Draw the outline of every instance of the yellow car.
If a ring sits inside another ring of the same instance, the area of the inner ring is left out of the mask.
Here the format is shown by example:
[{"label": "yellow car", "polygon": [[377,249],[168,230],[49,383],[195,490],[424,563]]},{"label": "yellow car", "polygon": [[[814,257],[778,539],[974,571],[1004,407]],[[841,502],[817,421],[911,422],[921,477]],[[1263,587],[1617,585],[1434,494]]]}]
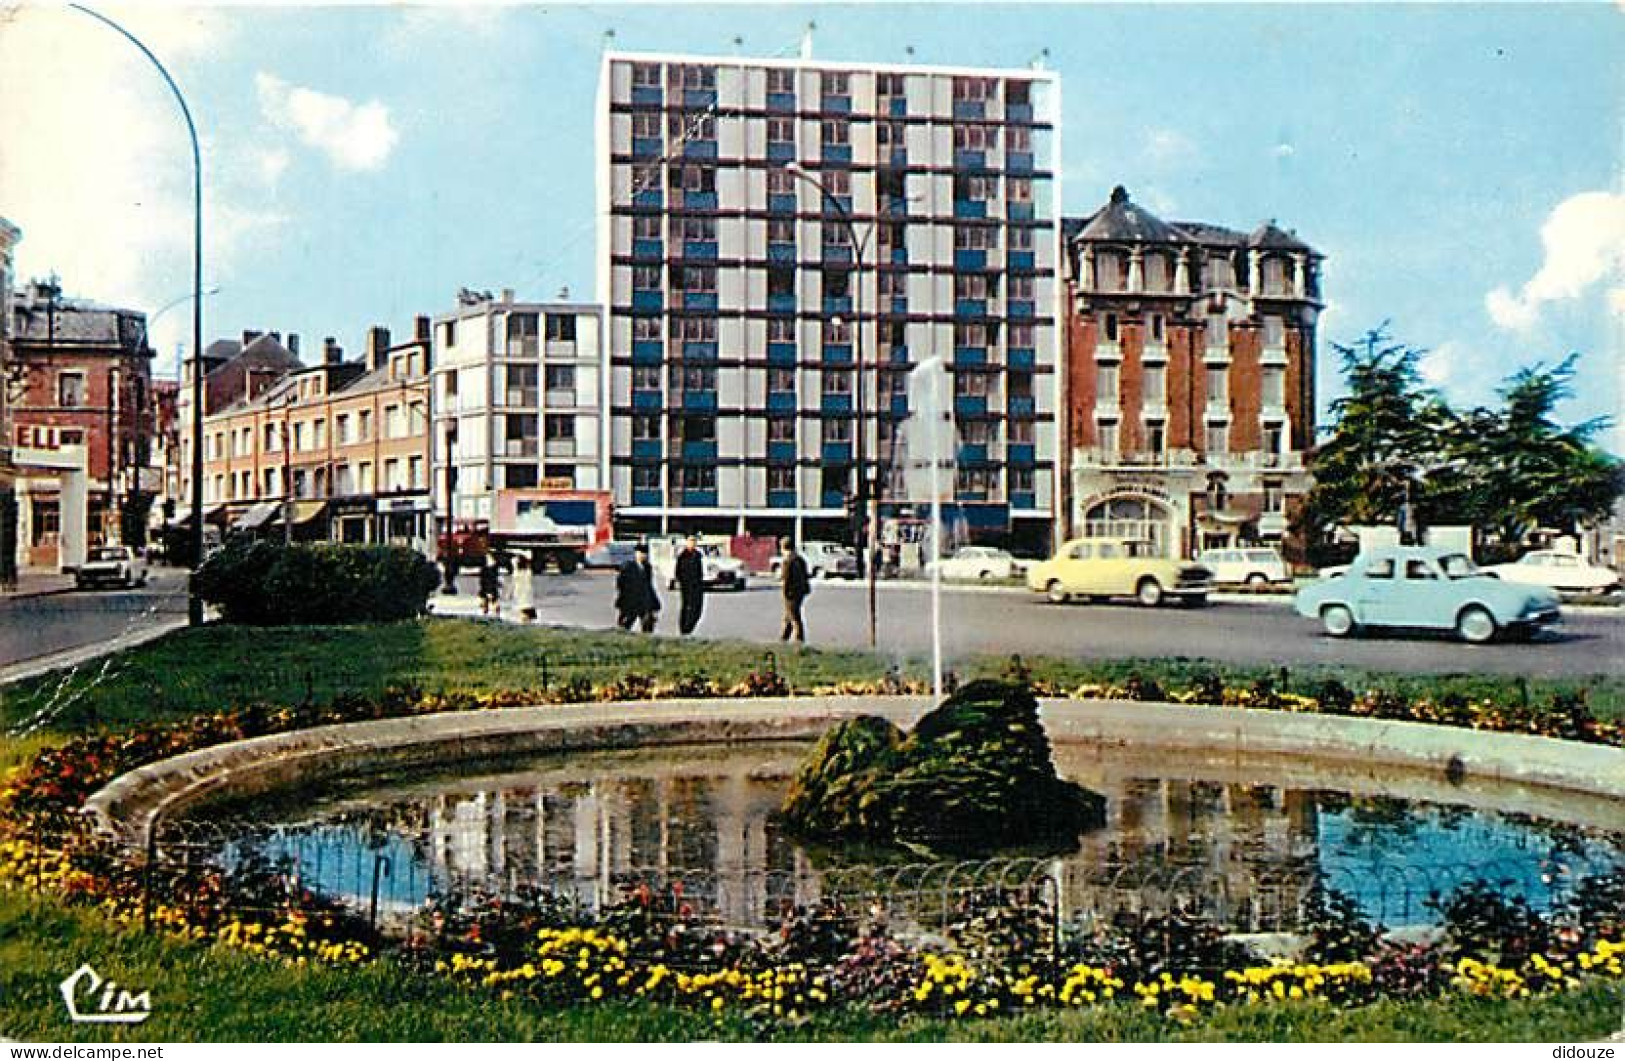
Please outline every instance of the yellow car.
[{"label": "yellow car", "polygon": [[1212,573],[1200,564],[1158,557],[1151,543],[1118,539],[1082,538],[1066,542],[1054,557],[1027,569],[1028,588],[1043,594],[1053,603],[1064,603],[1077,596],[1089,599],[1131,596],[1144,606],[1153,607],[1172,597],[1190,605],[1205,604],[1213,583]]}]

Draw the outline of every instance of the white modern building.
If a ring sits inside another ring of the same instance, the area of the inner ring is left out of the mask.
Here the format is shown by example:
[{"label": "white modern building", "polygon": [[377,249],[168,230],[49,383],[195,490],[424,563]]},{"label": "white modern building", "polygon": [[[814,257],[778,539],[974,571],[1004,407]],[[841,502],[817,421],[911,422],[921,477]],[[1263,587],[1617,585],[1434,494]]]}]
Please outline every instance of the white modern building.
[{"label": "white modern building", "polygon": [[597,113],[599,299],[607,314],[610,485],[628,529],[847,537],[860,460],[882,491],[882,516],[906,516],[912,508],[904,494],[898,425],[910,415],[904,384],[910,368],[936,355],[950,364],[960,445],[950,510],[976,532],[1041,549],[1048,545],[1057,509],[1060,399],[1059,82],[1053,72],[610,53],[603,58]]},{"label": "white modern building", "polygon": [[515,302],[511,290],[496,298],[464,291],[454,312],[436,317],[433,323],[432,385],[432,478],[435,513],[442,520],[450,513],[459,521],[490,521],[496,490],[524,488],[603,489],[608,477],[603,417],[602,313],[598,306],[578,303]]}]

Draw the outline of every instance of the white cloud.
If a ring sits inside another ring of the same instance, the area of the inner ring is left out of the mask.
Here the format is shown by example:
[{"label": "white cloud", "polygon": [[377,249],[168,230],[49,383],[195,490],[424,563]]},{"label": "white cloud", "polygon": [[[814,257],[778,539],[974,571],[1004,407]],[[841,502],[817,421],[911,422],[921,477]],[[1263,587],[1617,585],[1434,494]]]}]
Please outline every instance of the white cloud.
[{"label": "white cloud", "polygon": [[1275,158],[1282,159],[1290,158],[1296,154],[1296,147],[1290,143],[1282,142],[1276,145],[1272,150],[1272,154]]},{"label": "white cloud", "polygon": [[1471,355],[1463,344],[1454,340],[1449,340],[1426,351],[1421,358],[1418,367],[1423,378],[1428,384],[1441,390],[1448,391],[1454,385],[1458,385],[1463,381],[1464,375],[1472,372]]},{"label": "white cloud", "polygon": [[357,171],[377,169],[387,161],[400,137],[391,122],[388,107],[376,100],[358,104],[340,96],[330,95],[289,83],[263,71],[255,77],[262,114],[274,125],[292,132],[304,143],[320,151],[339,169]]},{"label": "white cloud", "polygon": [[[1540,229],[1545,258],[1540,268],[1516,293],[1503,285],[1489,292],[1484,303],[1491,318],[1499,327],[1512,331],[1526,331],[1534,327],[1545,304],[1576,299],[1597,284],[1625,277],[1625,194],[1582,192],[1556,205]],[[1625,299],[1620,296],[1621,287],[1613,286],[1607,298],[1612,311],[1625,314]]]},{"label": "white cloud", "polygon": [[1146,162],[1152,167],[1163,171],[1192,166],[1200,160],[1200,152],[1194,141],[1184,134],[1173,129],[1154,129],[1147,133],[1143,151]]}]

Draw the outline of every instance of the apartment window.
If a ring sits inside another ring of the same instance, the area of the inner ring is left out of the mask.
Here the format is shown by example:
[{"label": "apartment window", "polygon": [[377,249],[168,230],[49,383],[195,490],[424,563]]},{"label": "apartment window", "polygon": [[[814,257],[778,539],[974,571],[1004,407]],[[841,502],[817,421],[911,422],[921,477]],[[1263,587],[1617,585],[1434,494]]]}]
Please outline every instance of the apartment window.
[{"label": "apartment window", "polygon": [[643,112],[638,112],[631,115],[632,137],[642,139],[659,138],[661,134],[660,125],[660,117],[657,113]]},{"label": "apartment window", "polygon": [[668,131],[673,142],[700,141],[715,140],[715,125],[711,114],[699,114],[671,114],[668,120]]},{"label": "apartment window", "polygon": [[795,178],[788,170],[780,168],[772,168],[767,171],[767,190],[770,195],[792,194],[794,190]]},{"label": "apartment window", "polygon": [[954,392],[956,397],[985,397],[993,390],[991,374],[984,372],[959,371],[954,373]]},{"label": "apartment window", "polygon": [[1030,105],[1032,83],[1023,81],[1011,81],[1006,83],[1005,88],[1006,103],[1014,105]]},{"label": "apartment window", "polygon": [[1146,446],[1151,453],[1160,455],[1166,450],[1166,428],[1164,423],[1160,421],[1153,421],[1146,424]]},{"label": "apartment window", "polygon": [[976,202],[984,202],[996,198],[998,191],[997,177],[973,175],[957,175],[954,179],[954,198],[959,201]]},{"label": "apartment window", "polygon": [[996,249],[998,245],[998,227],[986,225],[956,225],[954,231],[956,250],[989,250]]},{"label": "apartment window", "polygon": [[794,93],[796,88],[795,83],[795,71],[791,69],[779,68],[772,68],[767,71],[767,91],[773,93]]},{"label": "apartment window", "polygon": [[852,438],[852,423],[850,419],[843,417],[839,418],[826,418],[822,420],[821,435],[823,443],[841,444],[850,442]]},{"label": "apartment window", "polygon": [[955,278],[955,299],[986,299],[989,295],[989,277],[985,274],[957,274]]},{"label": "apartment window", "polygon": [[680,377],[684,389],[690,391],[712,391],[716,389],[716,372],[714,368],[691,366],[681,370]]},{"label": "apartment window", "polygon": [[1032,349],[1035,345],[1035,328],[1032,324],[1012,323],[1007,326],[1007,347],[1021,349]]},{"label": "apartment window", "polygon": [[1206,397],[1211,402],[1225,402],[1228,398],[1227,388],[1228,378],[1228,372],[1226,368],[1221,366],[1208,367],[1206,374]]},{"label": "apartment window", "polygon": [[632,283],[634,290],[658,290],[661,285],[661,268],[657,266],[634,266],[632,270]]},{"label": "apartment window", "polygon": [[671,188],[689,192],[704,193],[715,192],[715,169],[707,166],[687,165],[671,166],[669,173],[669,184]]},{"label": "apartment window", "polygon": [[374,465],[370,462],[363,462],[358,465],[359,492],[364,493],[371,493],[375,491],[374,472]]},{"label": "apartment window", "polygon": [[657,440],[661,437],[660,424],[660,417],[656,414],[633,414],[631,423],[632,439],[642,441]]},{"label": "apartment window", "polygon": [[692,65],[674,65],[668,68],[668,82],[671,87],[692,90],[706,90],[715,88],[715,68],[710,66]]},{"label": "apartment window", "polygon": [[896,271],[882,271],[877,274],[877,284],[878,294],[881,299],[906,297],[907,291],[907,274]]},{"label": "apartment window", "polygon": [[1279,367],[1263,369],[1261,380],[1262,405],[1278,408],[1284,406],[1284,370]]},{"label": "apartment window", "polygon": [[384,463],[384,480],[383,487],[386,492],[398,492],[406,487],[401,475],[401,461],[397,458],[387,458]]},{"label": "apartment window", "polygon": [[662,319],[657,317],[632,317],[633,339],[638,341],[660,340],[662,336]]},{"label": "apartment window", "polygon": [[844,97],[849,95],[849,76],[843,72],[822,72],[821,77],[821,89],[823,97]]},{"label": "apartment window", "polygon": [[844,146],[850,143],[850,123],[845,119],[826,119],[821,123],[822,137],[821,142],[827,146]]},{"label": "apartment window", "polygon": [[963,442],[972,445],[989,445],[996,441],[996,422],[989,420],[968,420],[959,425],[959,432]]},{"label": "apartment window", "polygon": [[633,229],[633,238],[637,240],[657,240],[662,237],[661,216],[649,214],[639,214],[632,217]]},{"label": "apartment window", "polygon": [[1211,454],[1224,454],[1228,448],[1228,425],[1221,422],[1207,423],[1205,430],[1205,451]]},{"label": "apartment window", "polygon": [[960,468],[956,475],[956,492],[963,494],[991,494],[996,488],[998,474],[994,470],[982,468]]},{"label": "apartment window", "polygon": [[822,322],[822,340],[825,345],[843,345],[851,342],[851,326],[849,321],[839,318],[832,318]]},{"label": "apartment window", "polygon": [[900,97],[905,95],[905,78],[903,74],[897,73],[882,73],[877,75],[876,82],[877,95],[884,97]]},{"label": "apartment window", "polygon": [[1102,336],[1106,342],[1115,343],[1119,341],[1118,315],[1114,313],[1107,313],[1102,315],[1100,326]]},{"label": "apartment window", "polygon": [[1012,444],[1030,445],[1034,443],[1036,432],[1035,422],[1031,420],[1013,420],[1008,422],[1007,427],[1008,440]]},{"label": "apartment window", "polygon": [[1285,322],[1281,317],[1273,316],[1266,316],[1263,320],[1263,343],[1266,348],[1279,349],[1283,348],[1285,344]]},{"label": "apartment window", "polygon": [[536,466],[532,463],[508,465],[502,469],[503,485],[512,489],[528,489],[536,487],[538,483],[538,475]]},{"label": "apartment window", "polygon": [[508,315],[507,327],[508,353],[535,355],[539,324],[537,315],[533,313],[517,313]]},{"label": "apartment window", "polygon": [[1164,404],[1166,400],[1166,365],[1159,364],[1146,364],[1142,366],[1143,403],[1157,405]]},{"label": "apartment window", "polygon": [[1167,256],[1157,253],[1149,253],[1144,256],[1142,265],[1144,289],[1148,291],[1159,292],[1170,290],[1170,283]]},{"label": "apartment window", "polygon": [[1280,455],[1285,449],[1285,426],[1277,421],[1265,424],[1263,432],[1263,449],[1265,453],[1272,455]]},{"label": "apartment window", "polygon": [[[278,448],[277,427],[276,423],[266,423],[263,428],[262,449],[267,452],[275,452]],[[347,418],[341,417],[341,425],[347,423]]]},{"label": "apartment window", "polygon": [[716,340],[716,317],[686,317],[675,319],[675,336],[679,341],[692,342],[710,342]]},{"label": "apartment window", "polygon": [[1107,454],[1113,455],[1119,452],[1119,425],[1114,421],[1103,421],[1096,424],[1097,443],[1098,448]]},{"label": "apartment window", "polygon": [[822,375],[822,393],[828,395],[842,395],[851,394],[853,385],[851,375],[844,371],[824,371]]},{"label": "apartment window", "polygon": [[850,271],[842,269],[831,269],[827,268],[822,271],[823,294],[828,298],[841,298],[848,297],[850,289],[849,283]]},{"label": "apartment window", "polygon": [[574,441],[576,437],[576,418],[572,416],[555,416],[551,415],[546,418],[544,426],[544,438],[550,442]]},{"label": "apartment window", "polygon": [[572,314],[549,314],[546,318],[546,340],[552,342],[573,342],[576,338],[576,317]]},{"label": "apartment window", "polygon": [[1022,177],[1008,177],[1006,183],[1006,198],[1008,202],[1026,204],[1033,202],[1033,183],[1030,178]]},{"label": "apartment window", "polygon": [[768,268],[767,283],[767,292],[770,297],[779,296],[793,296],[795,292],[795,269],[791,267],[776,266]]},{"label": "apartment window", "polygon": [[1097,400],[1104,403],[1115,404],[1120,400],[1120,377],[1119,366],[1113,362],[1097,366]]},{"label": "apartment window", "polygon": [[769,342],[794,342],[796,338],[796,324],[793,319],[780,317],[767,319],[767,338]]},{"label": "apartment window", "polygon": [[876,240],[879,252],[883,259],[890,257],[893,252],[904,245],[904,226],[898,222],[883,222],[878,225]]},{"label": "apartment window", "polygon": [[[364,442],[370,440],[373,434],[372,419],[372,410],[361,410],[358,415],[358,441]],[[317,445],[321,444],[318,440]]]},{"label": "apartment window", "polygon": [[60,371],[57,377],[57,406],[65,408],[76,408],[84,405],[86,400],[85,381],[84,373],[79,371]]},{"label": "apartment window", "polygon": [[1145,323],[1146,334],[1151,342],[1160,343],[1165,340],[1165,318],[1163,314],[1152,313],[1147,315]]},{"label": "apartment window", "polygon": [[680,489],[687,491],[710,491],[716,489],[716,467],[711,465],[697,465],[695,466],[683,466],[676,469]]},{"label": "apartment window", "polygon": [[1007,382],[1010,397],[1029,399],[1033,397],[1033,383],[1034,373],[1012,371],[1008,373]]},{"label": "apartment window", "polygon": [[767,425],[769,442],[794,442],[796,437],[796,422],[792,417],[776,416],[768,418]]},{"label": "apartment window", "polygon": [[1009,230],[1008,242],[1011,250],[1016,251],[1031,251],[1035,248],[1034,230],[1028,227],[1012,226]]},{"label": "apartment window", "polygon": [[645,391],[658,390],[662,388],[661,370],[658,366],[646,365],[637,365],[632,368],[632,386],[634,390]]},{"label": "apartment window", "polygon": [[442,323],[441,327],[442,331],[443,343],[446,346],[455,346],[457,341],[457,335],[456,320],[450,320]]},{"label": "apartment window", "polygon": [[823,246],[827,248],[846,248],[851,246],[851,240],[849,232],[844,224],[830,222],[821,225]]},{"label": "apartment window", "polygon": [[995,146],[997,141],[996,133],[992,127],[967,124],[954,124],[953,129],[953,141],[955,150],[972,151],[985,151]]},{"label": "apartment window", "polygon": [[659,188],[660,182],[660,165],[656,163],[634,163],[631,169],[632,190],[634,194]]},{"label": "apartment window", "polygon": [[303,422],[298,422],[293,425],[293,439],[295,451],[302,452],[308,450],[307,441],[307,425]]},{"label": "apartment window", "polygon": [[795,388],[795,372],[790,369],[774,368],[768,370],[767,379],[767,385],[769,393],[778,393],[793,392]]},{"label": "apartment window", "polygon": [[263,469],[262,476],[262,494],[268,497],[275,496],[280,492],[277,486],[276,477],[277,469],[271,468]]},{"label": "apartment window", "polygon": [[790,219],[774,218],[767,221],[767,239],[769,243],[778,243],[793,244],[796,239],[795,223]]},{"label": "apartment window", "polygon": [[1263,286],[1263,293],[1270,296],[1282,297],[1288,293],[1286,280],[1285,263],[1279,256],[1270,256],[1263,259],[1261,271],[1261,279]]},{"label": "apartment window", "polygon": [[954,101],[975,102],[986,101],[994,96],[996,91],[996,82],[992,79],[973,77],[954,77],[952,89]]},{"label": "apartment window", "polygon": [[385,439],[399,439],[407,435],[405,418],[403,408],[398,405],[392,404],[386,406],[384,410],[384,419]]},{"label": "apartment window", "polygon": [[1205,327],[1206,347],[1211,350],[1228,350],[1228,326],[1226,318],[1221,314],[1214,314],[1207,318]]},{"label": "apartment window", "polygon": [[1032,149],[1032,131],[1030,127],[1023,125],[1010,125],[1005,128],[1005,138],[1007,151],[1018,153],[1029,153]]},{"label": "apartment window", "polygon": [[906,146],[906,126],[900,122],[890,122],[882,121],[875,124],[877,144],[883,147],[901,147]]},{"label": "apartment window", "polygon": [[660,467],[656,465],[635,465],[632,470],[633,489],[639,491],[652,491],[661,489]]},{"label": "apartment window", "polygon": [[1207,258],[1204,268],[1204,278],[1206,287],[1210,289],[1225,288],[1231,288],[1235,287],[1232,263],[1228,257],[1214,253]]},{"label": "apartment window", "polygon": [[545,368],[545,388],[550,395],[560,392],[568,393],[573,397],[576,384],[576,373],[575,366],[569,365],[550,365]]},{"label": "apartment window", "polygon": [[675,290],[694,293],[709,293],[717,291],[717,269],[713,266],[684,265],[673,267],[672,285]]},{"label": "apartment window", "polygon": [[771,492],[790,492],[795,490],[795,468],[788,466],[770,466],[767,470],[767,489]]},{"label": "apartment window", "polygon": [[[822,172],[820,179],[824,187],[833,197],[846,197],[851,195],[851,175],[849,171],[842,169],[833,169]],[[826,201],[825,205],[827,210],[828,206]]]},{"label": "apartment window", "polygon": [[[352,417],[347,413],[342,413],[337,415],[335,423],[337,443],[341,445],[352,444],[353,438]],[[267,434],[266,449],[272,449],[270,425],[267,425]]]},{"label": "apartment window", "polygon": [[420,456],[411,456],[409,460],[409,484],[412,489],[423,489],[426,485],[424,459]]},{"label": "apartment window", "polygon": [[660,87],[660,69],[658,64],[633,64],[632,69],[632,85],[636,88]]},{"label": "apartment window", "polygon": [[1276,479],[1264,479],[1262,488],[1263,498],[1263,509],[1264,513],[1279,514],[1284,512],[1285,491],[1283,481]]},{"label": "apartment window", "polygon": [[1095,289],[1107,291],[1120,291],[1126,289],[1127,259],[1122,252],[1114,250],[1098,249],[1094,250]]},{"label": "apartment window", "polygon": [[787,118],[769,118],[766,125],[767,140],[771,143],[793,143],[795,139],[795,120]]}]

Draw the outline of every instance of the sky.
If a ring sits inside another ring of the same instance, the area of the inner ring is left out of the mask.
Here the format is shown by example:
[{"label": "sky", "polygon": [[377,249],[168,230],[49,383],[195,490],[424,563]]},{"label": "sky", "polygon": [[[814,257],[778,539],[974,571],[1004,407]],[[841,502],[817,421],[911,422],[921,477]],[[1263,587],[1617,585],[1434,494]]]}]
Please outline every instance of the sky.
[{"label": "sky", "polygon": [[[1325,254],[1319,374],[1324,397],[1337,393],[1336,341],[1351,341],[1386,321],[1394,337],[1424,350],[1423,373],[1458,406],[1493,402],[1499,382],[1516,368],[1581,352],[1577,396],[1560,410],[1566,420],[1619,414],[1625,403],[1625,62],[1625,0],[1586,3],[1310,4],[748,4],[99,7],[145,40],[182,86],[201,132],[205,180],[206,341],[250,329],[300,333],[308,355],[329,334],[356,355],[374,323],[407,333],[414,315],[449,312],[459,288],[514,289],[522,300],[594,295],[593,107],[602,48],[793,56],[810,22],[816,58],[1016,67],[1041,59],[1063,79],[1062,213],[1087,216],[1119,185],[1164,219],[1208,221],[1246,230],[1273,218]],[[58,274],[67,294],[158,313],[149,328],[165,372],[190,334],[191,171],[183,123],[160,78],[131,44],[67,7],[0,2],[0,215],[22,228],[18,278]],[[1603,441],[1625,454],[1625,423]]]}]

